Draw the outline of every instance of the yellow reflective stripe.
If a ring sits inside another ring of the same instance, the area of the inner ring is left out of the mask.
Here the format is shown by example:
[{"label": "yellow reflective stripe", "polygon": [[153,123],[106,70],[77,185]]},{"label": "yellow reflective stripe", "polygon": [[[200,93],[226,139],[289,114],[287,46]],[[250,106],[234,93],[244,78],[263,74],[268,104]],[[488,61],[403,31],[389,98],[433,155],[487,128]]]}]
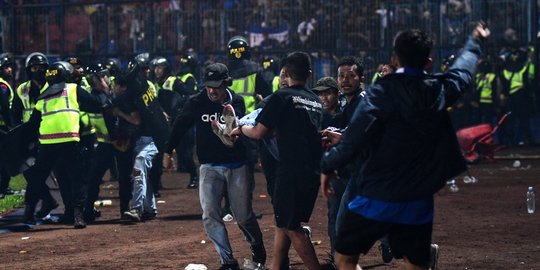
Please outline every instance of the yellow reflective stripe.
[{"label": "yellow reflective stripe", "polygon": [[516,93],[518,91],[524,87],[523,77],[527,69],[528,65],[525,65],[521,70],[516,73],[517,72],[511,72],[505,69],[503,72],[503,74],[506,80],[510,81],[510,89],[509,93],[512,94]]},{"label": "yellow reflective stripe", "polygon": [[280,79],[279,76],[276,76],[273,78],[272,85],[273,92],[277,91],[279,88]]},{"label": "yellow reflective stripe", "polygon": [[244,97],[246,108],[246,113],[252,112],[255,108],[255,97],[254,99],[256,77],[256,73],[252,74],[242,78],[235,79],[230,87],[234,92]]},{"label": "yellow reflective stripe", "polygon": [[41,144],[53,144],[67,142],[80,141],[79,135],[80,123],[80,116],[79,105],[77,99],[77,84],[66,84],[64,90],[56,95],[38,100],[34,107],[42,113],[42,117],[39,129],[40,134],[39,139]]},{"label": "yellow reflective stripe", "polygon": [[495,74],[491,73],[486,73],[488,74],[477,74],[477,84],[479,89],[480,87],[480,102],[483,103],[493,103],[493,93],[492,84],[495,78]]},{"label": "yellow reflective stripe", "polygon": [[175,82],[177,78],[173,76],[171,76],[167,78],[167,79],[163,84],[163,85],[162,89],[165,90],[169,91],[173,91],[173,87],[174,83]]},{"label": "yellow reflective stripe", "polygon": [[194,79],[195,83],[194,82],[194,87],[193,91],[197,92],[197,83],[195,78],[193,74],[189,73],[182,75],[180,78],[181,81],[185,83],[191,76]]}]

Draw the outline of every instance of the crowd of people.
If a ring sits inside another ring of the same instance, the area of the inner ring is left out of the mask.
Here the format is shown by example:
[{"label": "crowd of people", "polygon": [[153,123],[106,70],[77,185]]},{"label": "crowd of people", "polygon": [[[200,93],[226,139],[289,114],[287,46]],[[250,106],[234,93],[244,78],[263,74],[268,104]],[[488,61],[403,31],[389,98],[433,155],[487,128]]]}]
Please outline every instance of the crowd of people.
[{"label": "crowd of people", "polygon": [[[229,240],[224,218],[227,213],[232,215],[251,248],[253,269],[290,269],[288,253],[292,246],[308,269],[358,269],[359,255],[367,253],[379,239],[384,262],[403,257],[406,269],[437,269],[438,245],[431,243],[434,209],[434,195],[448,179],[466,170],[466,163],[459,149],[449,110],[474,85],[481,88],[481,100],[493,97],[492,76],[487,74],[482,60],[477,76],[475,72],[481,53],[481,44],[489,35],[489,30],[481,22],[475,28],[461,52],[442,74],[430,74],[432,38],[421,30],[403,30],[395,37],[391,62],[383,64],[370,87],[365,77],[362,63],[356,56],[341,57],[336,71],[337,77],[322,77],[311,90],[307,83],[313,71],[310,54],[298,51],[289,53],[277,64],[277,59],[266,59],[261,67],[251,59],[249,42],[242,36],[232,36],[227,45],[228,63],[215,62],[205,65],[200,79],[195,75],[199,69],[196,54],[184,54],[179,60],[180,69],[173,71],[167,58],[141,53],[130,61],[127,70],[122,70],[117,59],[111,58],[104,62],[83,63],[76,55],[51,63],[44,53],[36,52],[27,56],[24,67],[29,79],[16,87],[13,83],[13,61],[10,53],[0,55],[1,188],[6,189],[10,176],[18,174],[30,155],[36,158],[22,173],[28,184],[25,199],[24,223],[32,224],[45,217],[60,204],[51,195],[46,181],[52,174],[58,181],[65,210],[59,222],[82,229],[100,217],[94,206],[105,171],[114,166],[118,174],[120,203],[119,216],[122,220],[137,222],[159,218],[155,197],[159,197],[162,168],[172,168],[174,154],[192,178],[187,188],[198,188],[204,229],[215,246],[223,270],[240,269]],[[262,233],[252,207],[255,167],[260,160],[274,212],[275,224],[272,261],[269,265]],[[328,201],[328,235],[335,264],[321,264],[315,253],[309,233],[302,225],[309,221],[320,189]],[[523,98],[528,69],[517,68],[505,72],[509,98]],[[198,173],[193,158],[194,141],[197,145]],[[89,171],[83,178],[77,171]]]}]

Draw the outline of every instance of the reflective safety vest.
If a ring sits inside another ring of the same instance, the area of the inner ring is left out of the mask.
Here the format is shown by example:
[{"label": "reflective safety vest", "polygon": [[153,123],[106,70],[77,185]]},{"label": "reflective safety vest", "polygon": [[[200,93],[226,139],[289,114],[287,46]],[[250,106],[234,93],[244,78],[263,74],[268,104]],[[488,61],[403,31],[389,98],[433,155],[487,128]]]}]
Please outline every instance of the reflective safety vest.
[{"label": "reflective safety vest", "polygon": [[272,81],[272,88],[273,92],[277,91],[279,88],[280,79],[279,76],[275,76]]},{"label": "reflective safety vest", "polygon": [[[12,104],[14,96],[14,93],[12,88],[10,84],[2,78],[0,76],[0,84],[2,83],[6,85],[8,87],[9,93],[9,109],[13,108],[12,107]],[[0,115],[0,126],[5,126],[6,124],[4,120],[2,115]]]},{"label": "reflective safety vest", "polygon": [[492,84],[495,79],[496,74],[492,73],[487,73],[485,74],[477,74],[476,77],[477,89],[481,90],[480,91],[480,103],[493,103],[493,91]]},{"label": "reflective safety vest", "polygon": [[92,91],[91,90],[91,87],[88,81],[87,77],[82,77],[80,84],[82,88],[86,90],[88,92]]},{"label": "reflective safety vest", "polygon": [[157,98],[158,93],[158,89],[154,83],[149,80],[147,80],[147,82],[155,97],[156,96]]},{"label": "reflective safety vest", "polygon": [[510,82],[510,88],[509,93],[512,94],[516,93],[518,91],[524,87],[524,83],[523,79],[526,71],[527,71],[528,65],[525,65],[522,69],[516,72],[512,72],[505,69],[503,71],[503,75],[506,80]]},{"label": "reflective safety vest", "polygon": [[197,92],[197,83],[193,74],[189,73],[187,73],[181,76],[169,76],[165,82],[164,81],[162,89],[165,90],[169,91],[173,91],[174,83],[177,79],[180,79],[184,84],[191,76],[195,81],[194,87],[193,91]]},{"label": "reflective safety vest", "polygon": [[[88,112],[80,111],[80,136],[84,136],[88,135],[93,134],[96,132],[95,128],[92,126]],[[91,87],[86,77],[83,77],[81,80],[80,85],[83,89],[89,93],[91,93]]]},{"label": "reflective safety vest", "polygon": [[[29,93],[30,91],[31,85],[31,81],[29,80],[20,85],[17,89],[17,94],[21,101],[23,105],[23,114],[22,119],[23,123],[28,122],[35,106],[35,105],[30,99]],[[40,90],[40,94],[48,87],[48,83],[44,83],[46,84]]]},{"label": "reflective safety vest", "polygon": [[77,85],[68,83],[63,90],[56,94],[40,99],[36,102],[35,107],[42,115],[39,131],[39,140],[41,144],[54,144],[68,142],[76,142],[80,141],[79,133],[80,125],[80,116],[79,105],[77,99]]},{"label": "reflective safety vest", "polygon": [[[81,133],[80,131],[81,136],[92,134],[96,134],[97,141],[103,143],[109,143],[111,142],[107,127],[106,126],[104,118],[102,113],[93,113],[85,112],[81,111]],[[92,89],[89,85],[88,88],[84,88],[91,94]]]},{"label": "reflective safety vest", "polygon": [[243,96],[245,102],[246,110],[247,114],[252,112],[255,108],[256,103],[254,95],[255,91],[256,76],[257,72],[242,78],[234,79],[232,84],[229,88],[239,95]]}]

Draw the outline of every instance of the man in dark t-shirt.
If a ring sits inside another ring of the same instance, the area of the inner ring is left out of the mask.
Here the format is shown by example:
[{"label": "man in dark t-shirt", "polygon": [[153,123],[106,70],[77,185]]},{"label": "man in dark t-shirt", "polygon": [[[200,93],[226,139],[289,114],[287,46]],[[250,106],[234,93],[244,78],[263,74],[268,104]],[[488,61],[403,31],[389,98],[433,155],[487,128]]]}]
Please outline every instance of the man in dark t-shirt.
[{"label": "man in dark t-shirt", "polygon": [[269,99],[267,104],[262,110],[256,120],[257,124],[253,126],[240,126],[231,132],[230,136],[234,138],[243,135],[254,139],[258,139],[275,132],[280,156],[276,170],[276,177],[272,199],[276,223],[276,229],[272,269],[276,269],[281,264],[287,255],[289,247],[292,243],[308,269],[321,269],[309,237],[302,231],[301,222],[309,221],[317,195],[319,186],[317,173],[321,152],[319,131],[322,119],[322,105],[318,96],[304,86],[310,74],[311,67],[309,56],[302,52],[293,52],[286,57],[283,62],[283,70],[289,87],[281,89],[273,94]]}]

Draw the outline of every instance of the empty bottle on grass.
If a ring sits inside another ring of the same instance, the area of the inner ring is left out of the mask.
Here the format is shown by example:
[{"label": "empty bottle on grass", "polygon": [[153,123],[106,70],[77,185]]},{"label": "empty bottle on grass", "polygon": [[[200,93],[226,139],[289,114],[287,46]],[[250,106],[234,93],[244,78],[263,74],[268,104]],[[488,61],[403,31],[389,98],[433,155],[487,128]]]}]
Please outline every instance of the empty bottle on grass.
[{"label": "empty bottle on grass", "polygon": [[531,214],[535,212],[535,195],[534,190],[532,186],[530,186],[529,188],[528,186],[527,197],[527,210],[529,214]]}]

